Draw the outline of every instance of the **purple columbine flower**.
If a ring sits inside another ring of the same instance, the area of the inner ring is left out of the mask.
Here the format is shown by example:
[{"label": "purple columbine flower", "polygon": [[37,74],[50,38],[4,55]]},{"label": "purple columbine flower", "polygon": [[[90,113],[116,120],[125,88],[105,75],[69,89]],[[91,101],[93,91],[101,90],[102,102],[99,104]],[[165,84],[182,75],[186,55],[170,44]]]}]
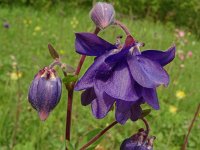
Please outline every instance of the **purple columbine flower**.
[{"label": "purple columbine flower", "polygon": [[115,12],[115,11],[112,5],[104,2],[99,2],[95,4],[90,13],[91,18],[92,20],[95,24],[95,25],[101,29],[103,29],[107,27],[113,23],[114,22]]},{"label": "purple columbine flower", "polygon": [[155,139],[155,137],[154,136],[150,137],[146,137],[148,136],[144,130],[140,130],[142,131],[137,131],[139,132],[135,134],[129,138],[125,139],[122,143],[120,147],[120,150],[153,150],[153,143]]},{"label": "purple columbine flower", "polygon": [[38,111],[40,119],[42,120],[46,120],[51,110],[52,111],[58,103],[60,99],[62,90],[61,80],[59,77],[58,78],[54,69],[50,69],[49,67],[45,67],[45,68],[39,71],[35,76],[33,80],[29,89],[28,99],[31,104],[35,110],[36,109]]},{"label": "purple columbine flower", "polygon": [[125,43],[122,48],[119,46],[120,48],[106,41],[94,34],[88,33],[76,33],[76,39],[75,43],[76,51],[80,54],[91,56],[96,56],[94,62],[82,77],[77,83],[74,90],[85,90],[82,94],[81,99],[82,105],[86,105],[91,104],[92,111],[94,116],[99,119],[104,118],[111,108],[115,102],[116,106],[115,115],[116,119],[119,123],[124,124],[129,118],[133,121],[137,120],[140,116],[142,111],[140,105],[146,102],[155,109],[159,109],[159,105],[156,91],[156,87],[162,84],[167,86],[169,82],[169,77],[167,73],[162,67],[167,64],[173,60],[175,56],[175,46],[171,47],[166,51],[148,50],[141,52],[139,50],[140,43],[135,42],[131,35],[127,36]]}]

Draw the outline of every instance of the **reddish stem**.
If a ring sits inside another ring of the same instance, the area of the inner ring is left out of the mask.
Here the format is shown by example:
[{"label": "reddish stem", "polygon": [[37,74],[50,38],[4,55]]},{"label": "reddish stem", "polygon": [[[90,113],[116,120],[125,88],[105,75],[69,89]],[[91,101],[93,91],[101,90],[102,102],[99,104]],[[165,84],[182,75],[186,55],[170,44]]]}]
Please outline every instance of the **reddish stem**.
[{"label": "reddish stem", "polygon": [[[70,141],[70,137],[71,125],[71,119],[72,109],[73,95],[74,87],[75,83],[72,83],[70,88],[69,89],[66,85],[66,89],[68,90],[68,96],[67,111],[66,122],[66,126],[65,139],[68,141]],[[80,59],[79,63],[75,72],[75,75],[79,75],[81,69],[86,57],[85,55],[82,55]],[[99,27],[98,29],[97,27],[94,32],[94,34],[98,34],[100,31]],[[68,149],[66,145],[66,150]],[[64,75],[66,75],[65,73]]]},{"label": "reddish stem", "polygon": [[119,26],[126,34],[127,36],[132,34],[130,32],[129,30],[124,24],[117,20],[115,20],[114,24]]},{"label": "reddish stem", "polygon": [[189,135],[193,126],[196,119],[200,110],[200,105],[199,103],[195,113],[190,125],[188,129],[188,132],[186,136],[185,135],[184,143],[182,147],[182,150],[186,150],[188,142]]},{"label": "reddish stem", "polygon": [[104,129],[90,140],[90,141],[80,148],[80,150],[84,150],[96,141],[110,129],[118,123],[119,122],[115,121],[112,123]]},{"label": "reddish stem", "polygon": [[78,75],[79,74],[81,69],[86,57],[86,55],[81,55],[81,56],[76,72],[75,70],[75,75]]},{"label": "reddish stem", "polygon": [[66,132],[65,137],[66,135],[66,140],[70,141],[70,136],[71,122],[72,105],[73,95],[73,87],[69,89],[68,92],[68,98],[67,111],[66,122],[67,120],[66,125]]},{"label": "reddish stem", "polygon": [[147,120],[145,118],[141,118],[141,119],[144,123],[146,127],[147,135],[147,137],[150,131],[150,127]]}]

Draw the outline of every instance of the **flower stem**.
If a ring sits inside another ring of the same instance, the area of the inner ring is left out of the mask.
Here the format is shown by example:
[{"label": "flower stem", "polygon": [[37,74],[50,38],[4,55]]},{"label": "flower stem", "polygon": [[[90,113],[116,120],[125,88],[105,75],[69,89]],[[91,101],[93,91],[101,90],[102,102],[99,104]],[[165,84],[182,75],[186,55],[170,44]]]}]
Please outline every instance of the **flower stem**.
[{"label": "flower stem", "polygon": [[57,65],[59,66],[63,65],[62,64],[59,59],[57,59],[53,61],[49,66],[49,68],[52,68]]},{"label": "flower stem", "polygon": [[189,135],[193,126],[196,119],[200,110],[200,105],[199,103],[195,113],[190,125],[188,129],[188,132],[186,136],[185,135],[184,143],[181,150],[186,150],[188,142]]},{"label": "flower stem", "polygon": [[114,25],[116,25],[120,27],[126,34],[127,36],[130,35],[131,35],[131,34],[128,28],[121,22],[117,20],[115,20]]},{"label": "flower stem", "polygon": [[69,90],[68,88],[68,100],[67,109],[66,124],[66,132],[65,136],[66,140],[70,141],[70,136],[71,122],[71,118],[72,108],[73,94],[73,88],[74,90],[73,86],[72,84],[72,86]]},{"label": "flower stem", "polygon": [[[73,94],[75,82],[73,82],[72,84],[71,82],[71,87],[69,88],[68,89],[66,85],[66,89],[68,90],[68,99],[67,108],[66,123],[66,128],[65,137],[66,141],[70,141],[70,137],[71,125],[71,118],[72,110]],[[79,75],[81,69],[86,57],[85,55],[82,55],[80,59],[79,63],[75,72],[75,75]],[[94,32],[94,34],[98,34],[100,31],[99,27],[98,29],[97,27]],[[66,150],[68,149],[66,144]],[[63,72],[65,76],[67,75]]]},{"label": "flower stem", "polygon": [[146,127],[147,135],[147,137],[150,131],[150,127],[147,120],[145,118],[141,118],[141,119],[144,123]]},{"label": "flower stem", "polygon": [[80,148],[80,150],[84,150],[96,141],[110,129],[118,123],[119,122],[115,121],[113,122],[99,133],[95,136],[87,143]]}]

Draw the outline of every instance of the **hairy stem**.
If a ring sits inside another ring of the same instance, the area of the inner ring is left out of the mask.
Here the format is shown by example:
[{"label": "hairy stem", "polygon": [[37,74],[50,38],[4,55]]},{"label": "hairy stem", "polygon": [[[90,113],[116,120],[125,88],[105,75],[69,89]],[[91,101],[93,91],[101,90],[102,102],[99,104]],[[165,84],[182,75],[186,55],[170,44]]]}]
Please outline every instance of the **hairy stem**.
[{"label": "hairy stem", "polygon": [[84,150],[96,141],[110,129],[118,123],[119,122],[115,121],[113,122],[99,133],[90,140],[89,142],[82,146],[80,150]]},{"label": "hairy stem", "polygon": [[147,135],[148,135],[150,131],[150,127],[147,120],[145,118],[141,118],[141,119],[144,123],[146,127]]},{"label": "hairy stem", "polygon": [[54,59],[54,63],[53,61],[49,66],[50,69],[57,65],[59,66],[63,65],[62,64],[59,59],[55,60]]},{"label": "hairy stem", "polygon": [[132,34],[130,32],[129,30],[124,24],[117,20],[115,20],[114,25],[116,25],[120,27],[126,34],[127,36]]},{"label": "hairy stem", "polygon": [[[71,83],[71,87],[69,88],[68,89],[66,85],[66,89],[68,90],[68,96],[67,111],[66,122],[66,126],[65,139],[68,141],[70,141],[70,137],[71,125],[71,119],[72,109],[73,95],[74,87],[75,83],[73,83],[75,82]],[[85,55],[82,55],[80,59],[79,63],[75,72],[75,75],[79,75],[81,69],[86,57]],[[98,29],[97,27],[94,32],[94,34],[98,34],[100,31],[99,27]],[[68,149],[66,144],[66,150]],[[65,72],[64,75],[66,76]]]},{"label": "hairy stem", "polygon": [[193,126],[196,119],[200,110],[200,105],[199,103],[195,113],[190,125],[188,129],[188,132],[186,136],[185,135],[184,143],[182,147],[182,150],[186,150],[188,142],[189,135]]}]

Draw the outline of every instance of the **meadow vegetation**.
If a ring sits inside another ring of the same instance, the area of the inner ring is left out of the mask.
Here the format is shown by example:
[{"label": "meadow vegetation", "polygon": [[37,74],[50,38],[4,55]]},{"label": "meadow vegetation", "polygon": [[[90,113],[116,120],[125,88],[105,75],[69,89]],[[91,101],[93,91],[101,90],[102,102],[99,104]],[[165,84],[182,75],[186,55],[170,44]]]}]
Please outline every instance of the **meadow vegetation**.
[{"label": "meadow vegetation", "polygon": [[[75,67],[80,57],[75,51],[74,46],[75,32],[93,32],[94,26],[88,16],[89,9],[80,9],[70,8],[66,11],[60,6],[47,12],[27,7],[9,7],[0,5],[0,53],[0,128],[0,150],[6,150],[10,149],[17,150],[46,150],[65,149],[65,125],[66,105],[67,95],[65,90],[63,90],[61,101],[44,123],[40,121],[36,112],[29,104],[27,98],[28,89],[32,79],[38,70],[51,63],[52,61],[47,48],[49,42],[59,51],[63,61]],[[171,80],[168,88],[160,87],[158,93],[161,109],[158,111],[153,110],[151,114],[147,117],[151,126],[151,135],[155,135],[157,138],[155,142],[155,150],[166,149],[175,150],[179,150],[182,144],[189,125],[200,99],[199,90],[200,85],[199,78],[200,72],[199,68],[200,64],[200,43],[190,31],[177,28],[171,23],[164,24],[159,21],[155,22],[145,19],[133,19],[132,17],[117,15],[117,18],[122,18],[123,22],[127,25],[137,40],[146,44],[143,49],[160,49],[165,50],[175,43],[177,47],[177,51],[175,60],[165,68],[170,74]],[[101,120],[96,120],[91,113],[90,106],[86,107],[81,106],[80,99],[80,92],[75,92],[73,104],[72,129],[72,144],[78,149],[84,142],[86,133],[91,130],[102,128],[114,121],[114,112],[109,113],[105,119]],[[98,147],[107,150],[111,150],[118,149],[122,141],[138,130],[144,124],[140,121],[134,122],[129,121],[123,126],[117,125],[107,133],[98,145]],[[200,128],[200,113],[189,138],[188,150],[196,150],[200,149],[200,136],[199,132]],[[115,43],[115,38],[119,35],[124,35],[122,31],[116,29],[116,27],[111,27],[100,33],[99,35],[112,43]],[[93,58],[87,58],[82,69],[80,76],[84,73],[93,60]],[[5,27],[5,23],[9,24],[9,28]],[[143,108],[150,108],[144,104]],[[58,69],[60,76],[63,75]]]}]

